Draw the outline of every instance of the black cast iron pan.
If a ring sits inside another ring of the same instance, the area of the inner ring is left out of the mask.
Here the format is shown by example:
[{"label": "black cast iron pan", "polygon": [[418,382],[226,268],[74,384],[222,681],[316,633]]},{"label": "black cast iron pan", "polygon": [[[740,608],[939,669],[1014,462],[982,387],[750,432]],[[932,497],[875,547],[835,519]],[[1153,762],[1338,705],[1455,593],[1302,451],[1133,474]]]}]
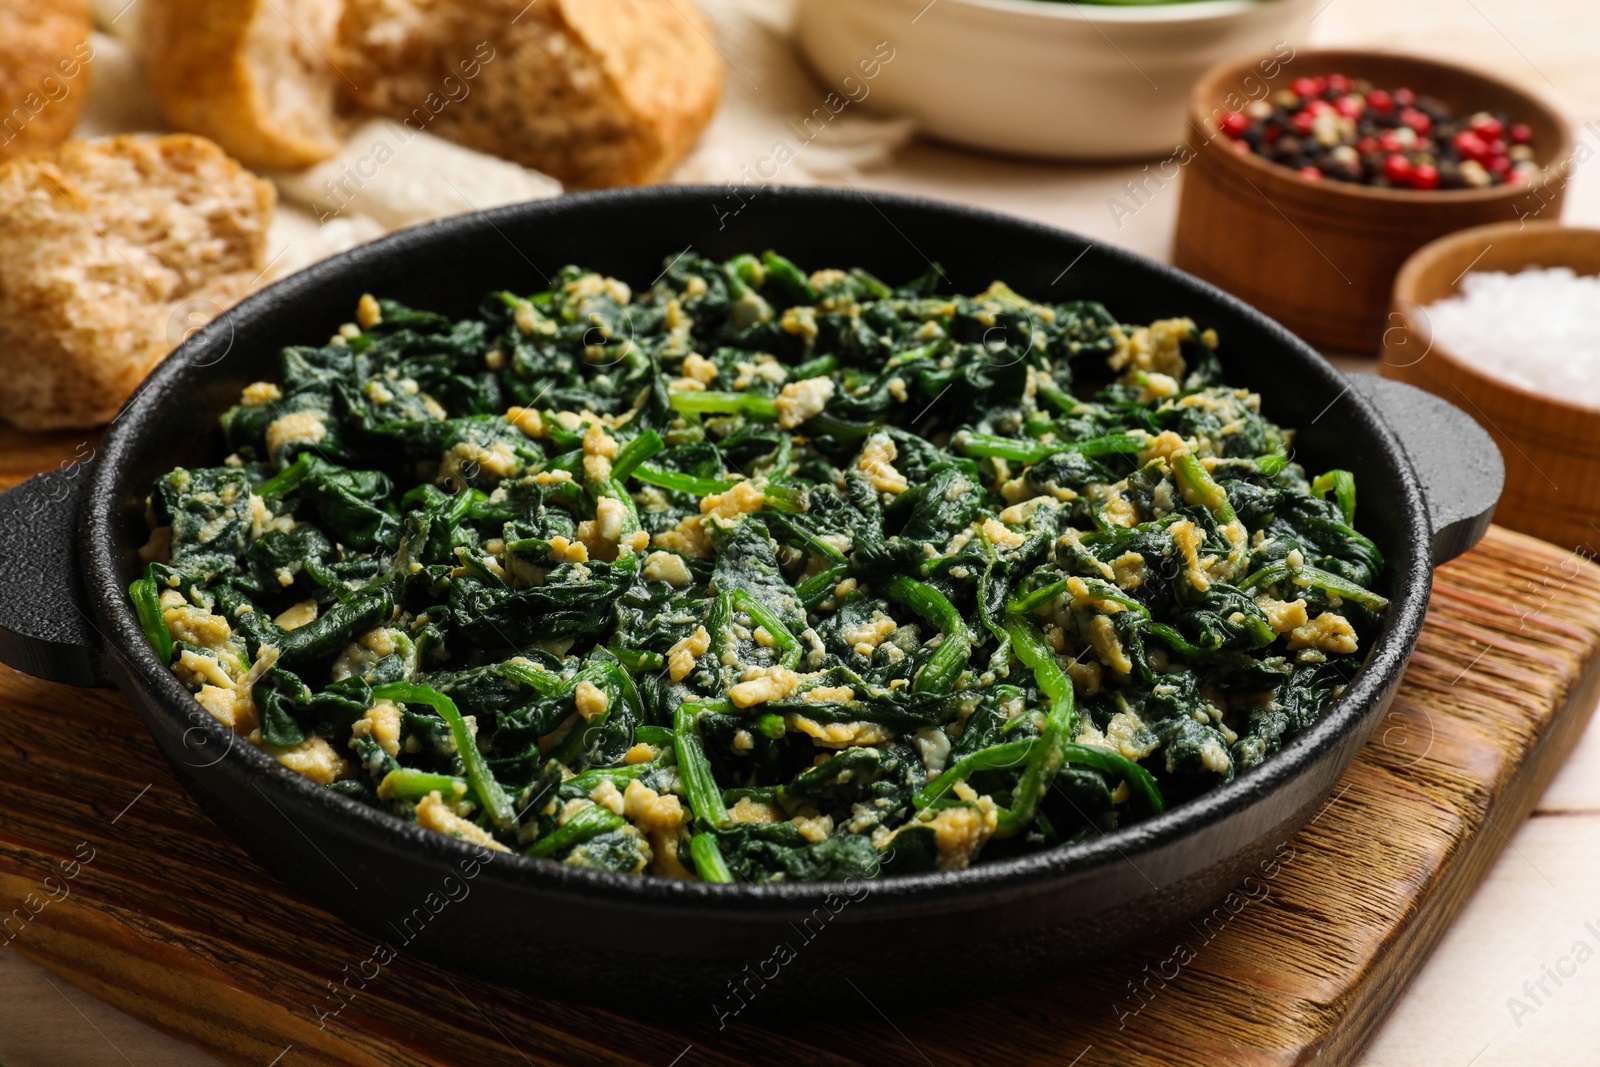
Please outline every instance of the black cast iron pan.
[{"label": "black cast iron pan", "polygon": [[[77,685],[117,685],[143,718],[176,773],[218,825],[284,881],[397,951],[552,994],[630,1002],[690,999],[714,1015],[734,1005],[731,990],[791,946],[780,975],[789,988],[830,1000],[848,978],[873,997],[919,993],[923,974],[957,975],[965,989],[995,989],[1178,923],[1221,896],[1311,816],[1385,711],[1410,656],[1427,607],[1433,567],[1470,547],[1484,532],[1501,488],[1501,459],[1489,437],[1460,411],[1422,392],[1367,376],[1347,378],[1281,327],[1217,289],[1155,262],[1038,224],[929,201],[837,191],[677,187],[578,195],[475,214],[407,231],[319,264],[247,300],[168,357],[109,430],[93,461],[34,479],[0,500],[0,659],[40,677]],[[563,264],[584,264],[647,288],[667,260],[689,247],[714,258],[774,247],[807,267],[860,265],[895,283],[940,263],[956,291],[977,291],[999,278],[1036,300],[1099,299],[1123,322],[1185,315],[1219,331],[1228,381],[1260,392],[1268,417],[1297,430],[1296,451],[1309,468],[1346,467],[1359,479],[1363,529],[1384,551],[1389,610],[1361,671],[1321,721],[1260,768],[1162,816],[1077,846],[946,873],[843,885],[714,885],[612,875],[482,851],[359,805],[286,770],[208,716],[150,650],[124,595],[145,538],[144,500],[156,478],[176,465],[212,465],[223,455],[217,419],[249,381],[274,377],[279,348],[329,337],[368,291],[441,312],[468,315],[489,290],[538,291]]]}]

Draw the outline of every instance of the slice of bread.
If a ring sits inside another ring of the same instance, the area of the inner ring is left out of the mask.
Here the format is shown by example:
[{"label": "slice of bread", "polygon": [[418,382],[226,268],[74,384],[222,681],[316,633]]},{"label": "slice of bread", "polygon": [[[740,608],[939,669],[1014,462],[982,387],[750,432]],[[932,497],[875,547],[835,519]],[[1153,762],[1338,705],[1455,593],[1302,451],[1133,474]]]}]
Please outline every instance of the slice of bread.
[{"label": "slice of bread", "polygon": [[88,40],[93,26],[85,0],[0,0],[0,161],[34,152],[47,151],[69,137],[87,100],[93,51]]},{"label": "slice of bread", "polygon": [[26,157],[0,166],[0,376],[0,414],[22,429],[39,430],[98,425],[111,419],[152,367],[190,332],[246,295],[265,267],[266,240],[276,197],[270,184],[252,176],[209,141],[188,135],[67,142],[51,156]]},{"label": "slice of bread", "polygon": [[338,35],[338,62],[354,88],[349,90],[361,105],[402,123],[514,161],[580,187],[639,184],[662,178],[686,153],[711,118],[722,90],[723,68],[708,26],[690,0],[381,0],[347,0]]},{"label": "slice of bread", "polygon": [[138,0],[143,8],[142,34],[151,84],[172,127],[208,137],[241,162],[256,169],[294,169],[312,165],[333,155],[343,143],[345,130],[338,110],[344,78],[330,59],[341,6],[337,0]]}]

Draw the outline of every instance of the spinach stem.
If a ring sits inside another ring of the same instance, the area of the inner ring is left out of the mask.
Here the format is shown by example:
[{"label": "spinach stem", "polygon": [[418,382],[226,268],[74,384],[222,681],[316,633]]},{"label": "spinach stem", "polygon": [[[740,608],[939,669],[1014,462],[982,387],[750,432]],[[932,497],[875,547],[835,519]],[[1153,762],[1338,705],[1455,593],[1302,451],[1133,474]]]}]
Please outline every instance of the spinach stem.
[{"label": "spinach stem", "polygon": [[1016,788],[1011,809],[1001,816],[998,836],[1011,836],[1029,823],[1039,802],[1043,798],[1062,762],[1064,747],[1073,735],[1076,722],[1073,685],[1057,662],[1054,654],[1036,625],[1026,618],[1008,611],[1004,625],[1011,637],[1013,653],[1033,671],[1040,690],[1050,702],[1041,733]]},{"label": "spinach stem", "polygon": [[703,881],[715,883],[731,883],[735,880],[733,874],[722,854],[715,837],[708,833],[701,833],[693,836],[690,841],[690,851],[696,871]]},{"label": "spinach stem", "polygon": [[1219,523],[1224,525],[1236,521],[1236,514],[1223,488],[1211,476],[1197,457],[1193,453],[1185,452],[1172,458],[1171,465],[1185,502],[1206,508]]},{"label": "spinach stem", "polygon": [[1036,463],[1052,455],[1064,452],[1076,452],[1091,458],[1103,455],[1137,453],[1146,447],[1145,439],[1139,435],[1123,434],[1111,435],[1084,441],[1064,441],[1051,443],[1010,438],[966,431],[962,431],[952,440],[952,447],[966,456],[1004,459],[1011,462]]},{"label": "spinach stem", "polygon": [[674,714],[675,747],[678,769],[690,807],[697,820],[715,828],[725,828],[729,823],[729,817],[698,731],[696,721],[705,706],[693,703],[682,703]]},{"label": "spinach stem", "polygon": [[624,818],[597,804],[591,804],[578,810],[563,824],[557,827],[523,851],[524,855],[537,858],[548,858],[562,851],[599,835],[619,829],[625,824]]},{"label": "spinach stem", "polygon": [[418,704],[432,707],[449,726],[473,792],[496,827],[505,832],[517,827],[516,813],[509,799],[490,770],[456,705],[449,697],[430,687],[406,683],[390,683],[372,688],[374,700]]},{"label": "spinach stem", "polygon": [[671,406],[678,411],[722,415],[741,415],[763,421],[771,421],[777,419],[777,408],[774,399],[755,393],[700,391],[670,393]]},{"label": "spinach stem", "polygon": [[171,663],[173,648],[173,641],[160,604],[160,596],[152,564],[145,576],[133,582],[128,591],[141,627],[156,654],[163,664]]},{"label": "spinach stem", "polygon": [[943,642],[919,672],[912,686],[914,692],[944,693],[950,691],[970,657],[972,646],[971,634],[961,614],[941,592],[931,586],[898,574],[886,584],[889,595],[905,604],[939,628],[943,636]]},{"label": "spinach stem", "polygon": [[781,666],[791,670],[798,666],[802,653],[800,644],[780,618],[773,612],[744,590],[735,590],[731,595],[732,605],[750,616],[761,628],[765,629],[782,652]]},{"label": "spinach stem", "polygon": [[381,799],[420,800],[437,791],[446,799],[453,799],[465,795],[471,786],[466,780],[450,775],[436,774],[409,768],[400,768],[389,772],[377,787],[376,794]]}]

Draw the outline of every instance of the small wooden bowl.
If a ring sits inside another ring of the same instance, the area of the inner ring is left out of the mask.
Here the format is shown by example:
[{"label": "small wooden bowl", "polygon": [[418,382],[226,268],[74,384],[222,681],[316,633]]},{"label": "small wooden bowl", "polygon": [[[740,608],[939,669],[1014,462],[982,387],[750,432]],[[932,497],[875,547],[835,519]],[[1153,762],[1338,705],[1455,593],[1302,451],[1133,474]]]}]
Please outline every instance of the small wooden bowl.
[{"label": "small wooden bowl", "polygon": [[1440,344],[1431,332],[1426,307],[1457,292],[1459,283],[1468,271],[1516,271],[1532,267],[1569,267],[1582,276],[1600,274],[1600,229],[1568,228],[1552,222],[1522,224],[1513,222],[1471,229],[1431,242],[1408,259],[1395,279],[1389,329],[1384,330],[1381,374],[1435,393],[1473,415],[1493,435],[1505,461],[1505,485],[1495,522],[1592,555],[1600,549],[1600,409],[1583,407],[1487,375]]},{"label": "small wooden bowl", "polygon": [[[1381,342],[1394,274],[1409,255],[1429,241],[1455,231],[1489,223],[1531,218],[1559,219],[1574,143],[1568,124],[1552,106],[1524,90],[1449,63],[1393,54],[1331,50],[1301,51],[1279,64],[1275,78],[1265,79],[1260,59],[1218,66],[1201,79],[1191,94],[1190,158],[1183,183],[1173,257],[1175,265],[1237,295],[1321,348],[1373,353]],[[1533,130],[1536,159],[1545,174],[1536,182],[1469,190],[1408,191],[1305,179],[1287,167],[1235,150],[1217,130],[1221,116],[1287,86],[1296,77],[1342,73],[1390,89],[1403,86],[1440,100],[1458,115],[1484,110],[1504,111]]]}]

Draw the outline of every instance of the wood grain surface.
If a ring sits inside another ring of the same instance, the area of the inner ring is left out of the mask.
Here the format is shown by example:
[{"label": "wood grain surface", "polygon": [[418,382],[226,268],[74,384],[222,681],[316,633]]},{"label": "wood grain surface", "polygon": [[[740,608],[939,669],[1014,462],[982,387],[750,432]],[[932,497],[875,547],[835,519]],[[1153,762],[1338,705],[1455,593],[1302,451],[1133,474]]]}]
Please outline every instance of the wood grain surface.
[{"label": "wood grain surface", "polygon": [[[692,1049],[695,1063],[1008,1063],[1216,1065],[1351,1061],[1491,863],[1576,739],[1594,702],[1600,646],[1600,568],[1543,543],[1497,528],[1476,551],[1439,571],[1431,613],[1411,669],[1392,710],[1318,816],[1214,911],[1141,947],[1043,985],[1001,997],[961,989],[959,974],[931,982],[930,1009],[887,1017],[845,985],[827,1018],[739,1017],[720,1027],[712,1007],[661,1019],[633,1018],[497,988],[404,956],[375,964],[375,944],[280,886],[214,828],[172,778],[138,720],[118,695],[79,691],[0,672],[0,942],[97,997],[230,1063],[256,1065],[672,1064]],[[80,440],[7,439],[0,431],[0,484],[80,452]]]}]

